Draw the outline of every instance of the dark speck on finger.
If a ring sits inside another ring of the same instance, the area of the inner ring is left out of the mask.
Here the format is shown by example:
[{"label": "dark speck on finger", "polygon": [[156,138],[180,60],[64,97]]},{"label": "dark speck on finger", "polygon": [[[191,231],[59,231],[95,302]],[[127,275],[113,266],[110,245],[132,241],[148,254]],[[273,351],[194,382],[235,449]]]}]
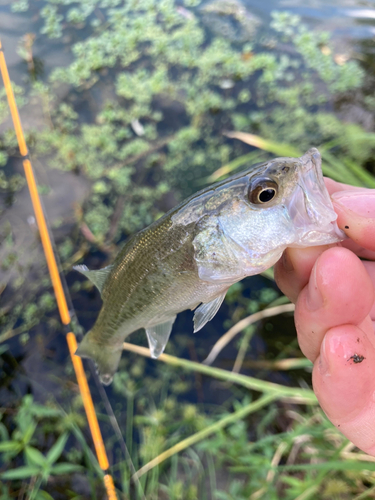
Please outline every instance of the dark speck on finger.
[{"label": "dark speck on finger", "polygon": [[354,355],[350,357],[349,360],[353,360],[354,363],[357,364],[362,362],[365,358],[364,356],[357,354],[352,354]]}]

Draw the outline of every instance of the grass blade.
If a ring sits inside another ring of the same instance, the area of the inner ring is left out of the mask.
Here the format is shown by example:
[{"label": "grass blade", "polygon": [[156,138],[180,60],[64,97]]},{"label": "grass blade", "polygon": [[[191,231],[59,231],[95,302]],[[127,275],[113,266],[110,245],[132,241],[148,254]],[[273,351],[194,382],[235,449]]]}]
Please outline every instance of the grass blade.
[{"label": "grass blade", "polygon": [[239,420],[269,404],[271,402],[276,399],[276,394],[268,394],[249,404],[237,411],[223,418],[217,422],[181,441],[172,447],[162,453],[146,464],[140,469],[136,473],[133,477],[133,479],[137,479],[167,459],[204,439],[210,435],[230,424]]},{"label": "grass blade", "polygon": [[16,469],[10,470],[5,472],[1,474],[1,478],[4,480],[15,480],[20,479],[20,480],[29,478],[36,475],[40,472],[40,468],[36,466],[21,466]]},{"label": "grass blade", "polygon": [[280,143],[262,138],[256,135],[247,133],[234,131],[226,132],[225,131],[224,135],[231,138],[237,139],[250,145],[277,155],[278,156],[294,157],[298,157],[302,156],[302,152],[293,146],[288,144]]},{"label": "grass blade", "polygon": [[[298,404],[310,404],[317,405],[317,400],[313,391],[308,389],[288,387],[278,384],[256,379],[257,378],[231,372],[218,368],[205,365],[188,360],[165,354],[161,354],[158,360],[180,368],[198,372],[208,376],[214,377],[227,382],[236,383],[251,390],[268,393],[274,395],[276,399],[283,400],[292,401]],[[146,357],[151,357],[149,349],[124,342],[123,349],[139,354]]]}]

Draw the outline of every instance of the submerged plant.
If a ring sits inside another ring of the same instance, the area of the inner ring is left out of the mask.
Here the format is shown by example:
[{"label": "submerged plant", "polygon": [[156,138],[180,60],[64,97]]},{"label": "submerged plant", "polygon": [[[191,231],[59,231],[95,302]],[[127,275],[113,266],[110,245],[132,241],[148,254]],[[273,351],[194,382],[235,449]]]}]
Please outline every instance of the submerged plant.
[{"label": "submerged plant", "polygon": [[[93,181],[92,194],[84,207],[83,220],[99,243],[118,238],[147,225],[173,205],[177,199],[201,187],[203,178],[244,151],[238,143],[224,139],[221,134],[224,129],[240,129],[258,132],[265,137],[298,145],[303,149],[343,135],[347,128],[327,112],[327,106],[336,94],[346,92],[361,86],[362,72],[355,62],[336,63],[332,54],[321,50],[329,41],[328,35],[307,29],[298,17],[285,13],[274,13],[271,27],[274,31],[255,25],[262,35],[262,44],[250,32],[240,45],[224,36],[209,37],[199,11],[189,1],[182,10],[174,0],[144,0],[140,1],[94,0],[83,3],[54,0],[43,7],[41,14],[45,22],[42,32],[52,37],[61,37],[64,30],[79,30],[86,25],[80,41],[71,46],[72,63],[66,67],[56,68],[50,78],[50,94],[56,85],[66,83],[77,90],[92,118],[88,121],[77,114],[76,105],[69,97],[62,104],[50,95],[46,110],[50,127],[33,136],[33,154],[46,156],[51,167],[83,173]],[[251,19],[251,14],[239,2],[213,3],[201,8],[206,16],[219,10],[221,16]],[[283,36],[290,47],[290,55],[280,52],[269,43],[276,32]],[[45,96],[46,88],[37,83],[35,92]],[[106,91],[99,99],[95,97],[104,84]],[[26,7],[16,3],[16,8]]]}]

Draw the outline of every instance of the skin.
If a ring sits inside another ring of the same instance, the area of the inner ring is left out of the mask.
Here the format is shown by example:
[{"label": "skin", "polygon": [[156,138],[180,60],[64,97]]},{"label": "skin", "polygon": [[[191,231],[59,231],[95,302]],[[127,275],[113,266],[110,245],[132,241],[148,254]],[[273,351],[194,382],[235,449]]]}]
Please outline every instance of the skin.
[{"label": "skin", "polygon": [[[374,329],[375,321],[375,190],[356,188],[326,179],[326,184],[331,195],[339,226],[350,237],[341,244],[300,249],[287,248],[275,268],[276,280],[280,288],[296,305],[295,321],[301,351],[314,363],[313,376],[313,387],[321,406],[328,417],[348,439],[368,454],[375,456],[375,342]],[[359,257],[368,259],[362,262]]]}]

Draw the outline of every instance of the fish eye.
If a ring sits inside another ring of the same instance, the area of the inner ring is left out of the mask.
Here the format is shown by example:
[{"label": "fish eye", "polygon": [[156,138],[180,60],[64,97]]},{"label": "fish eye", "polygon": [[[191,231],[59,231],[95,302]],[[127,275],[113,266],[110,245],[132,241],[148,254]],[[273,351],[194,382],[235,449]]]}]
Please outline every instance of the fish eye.
[{"label": "fish eye", "polygon": [[249,201],[254,204],[264,204],[269,202],[277,195],[278,191],[278,186],[276,182],[270,179],[261,179],[254,181],[250,186],[248,194]]}]

